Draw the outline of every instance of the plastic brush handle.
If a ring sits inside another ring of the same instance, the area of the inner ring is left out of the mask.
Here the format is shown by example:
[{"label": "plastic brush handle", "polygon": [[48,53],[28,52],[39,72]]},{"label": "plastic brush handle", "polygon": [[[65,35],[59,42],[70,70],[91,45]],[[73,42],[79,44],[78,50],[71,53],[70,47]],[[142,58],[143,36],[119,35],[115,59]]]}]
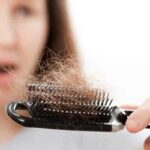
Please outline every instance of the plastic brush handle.
[{"label": "plastic brush handle", "polygon": [[27,109],[24,104],[23,102],[14,102],[10,103],[7,107],[7,110],[6,110],[9,117],[16,122],[21,125],[27,127],[32,127],[34,126],[34,122],[32,118],[23,116],[17,113],[16,111],[19,110],[27,110]]}]

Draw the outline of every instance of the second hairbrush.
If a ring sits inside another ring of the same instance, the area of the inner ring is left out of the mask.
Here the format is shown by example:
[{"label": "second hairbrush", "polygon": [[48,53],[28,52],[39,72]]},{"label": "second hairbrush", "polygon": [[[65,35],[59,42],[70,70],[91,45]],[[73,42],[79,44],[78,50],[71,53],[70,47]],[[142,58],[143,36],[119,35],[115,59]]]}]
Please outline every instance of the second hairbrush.
[{"label": "second hairbrush", "polygon": [[[28,84],[28,88],[29,92],[28,98],[26,100],[22,100],[10,103],[7,107],[7,113],[13,120],[22,125],[26,127],[44,128],[55,129],[69,130],[84,131],[90,131],[111,132],[115,132],[123,129],[125,124],[128,117],[133,111],[129,110],[124,110],[114,105],[112,105],[113,99],[110,98],[108,93],[103,90],[99,89],[80,88],[58,85],[42,83],[37,83],[33,84]],[[18,110],[25,110],[30,115],[21,115]],[[150,128],[148,125],[147,128]]]}]

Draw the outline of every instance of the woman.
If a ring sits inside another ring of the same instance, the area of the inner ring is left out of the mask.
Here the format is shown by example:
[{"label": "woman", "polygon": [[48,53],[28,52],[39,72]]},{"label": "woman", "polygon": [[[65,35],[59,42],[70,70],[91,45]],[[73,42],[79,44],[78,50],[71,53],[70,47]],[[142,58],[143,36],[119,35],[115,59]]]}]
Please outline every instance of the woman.
[{"label": "woman", "polygon": [[[18,99],[21,94],[26,82],[28,81],[28,77],[33,74],[38,77],[49,67],[45,64],[52,64],[51,61],[53,57],[49,51],[50,48],[60,59],[64,60],[66,55],[75,55],[74,46],[69,26],[66,12],[64,0],[32,0],[28,1],[22,0],[0,0],[0,68],[0,136],[0,141],[2,149],[20,149],[21,145],[23,145],[22,149],[33,149],[33,145],[37,149],[49,149],[49,146],[54,147],[54,145],[58,149],[82,149],[81,145],[81,140],[78,136],[73,138],[65,133],[58,133],[64,138],[59,138],[57,133],[56,135],[53,130],[48,137],[42,136],[47,134],[47,130],[42,131],[38,130],[28,130],[31,132],[27,132],[20,126],[15,123],[8,118],[5,112],[5,105],[14,100]],[[127,128],[131,131],[138,131],[143,128],[147,125],[150,119],[150,115],[146,116],[140,128],[133,128],[132,124],[128,120],[127,124]],[[146,104],[139,108],[131,117],[135,118],[135,116],[141,116],[146,109],[149,115],[150,113]],[[38,134],[42,137],[38,141]],[[76,78],[80,79],[81,77],[79,72],[79,76]],[[63,82],[69,82],[70,80],[66,81],[67,77]],[[140,122],[143,118],[139,117]],[[50,145],[48,145],[46,145],[50,143],[47,141],[51,141]],[[74,59],[74,63],[78,61]],[[74,141],[71,143],[67,141]],[[25,147],[25,143],[28,145]],[[48,140],[43,139],[44,137]],[[36,65],[39,63],[41,65]],[[150,103],[149,101],[145,103]],[[36,146],[39,142],[40,144]],[[66,139],[63,141],[62,139]]]},{"label": "woman", "polygon": [[[50,49],[61,59],[66,55],[74,55],[74,47],[68,23],[67,15],[65,9],[65,2],[58,0],[51,1],[47,0],[32,0],[28,1],[20,0],[1,0],[0,11],[0,16],[1,20],[0,27],[0,100],[0,119],[1,117],[0,126],[1,135],[0,138],[0,143],[2,144],[7,142],[11,140],[16,134],[20,132],[22,128],[13,122],[6,116],[5,111],[5,105],[11,101],[17,99],[18,96],[20,96],[21,88],[23,88],[28,79],[28,76],[32,74],[38,75],[42,73],[41,70],[42,65],[45,71],[45,62],[49,64],[51,63],[47,61],[49,61],[51,56]],[[37,65],[37,61],[41,60],[39,65]]]}]

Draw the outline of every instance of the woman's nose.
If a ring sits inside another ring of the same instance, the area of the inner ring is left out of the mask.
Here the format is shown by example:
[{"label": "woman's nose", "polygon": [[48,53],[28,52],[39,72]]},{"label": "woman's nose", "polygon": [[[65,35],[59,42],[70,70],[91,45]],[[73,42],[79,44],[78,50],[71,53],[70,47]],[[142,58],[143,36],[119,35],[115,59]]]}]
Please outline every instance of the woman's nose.
[{"label": "woman's nose", "polygon": [[13,49],[16,43],[16,39],[15,30],[13,26],[13,20],[11,20],[11,17],[7,14],[9,13],[5,13],[1,11],[0,12],[0,49]]}]

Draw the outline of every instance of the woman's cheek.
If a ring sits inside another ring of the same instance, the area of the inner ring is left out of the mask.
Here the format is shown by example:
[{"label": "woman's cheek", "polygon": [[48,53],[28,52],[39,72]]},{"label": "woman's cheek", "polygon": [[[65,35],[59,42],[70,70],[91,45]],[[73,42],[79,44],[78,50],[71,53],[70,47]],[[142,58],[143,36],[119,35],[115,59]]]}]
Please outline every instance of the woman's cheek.
[{"label": "woman's cheek", "polygon": [[34,72],[35,67],[37,62],[38,62],[40,56],[45,46],[47,37],[48,30],[47,23],[45,20],[42,20],[38,19],[40,20],[35,20],[26,25],[26,27],[24,27],[24,30],[21,30],[19,36],[20,47],[20,51],[22,58],[22,71],[27,73],[24,74],[26,74]]}]

